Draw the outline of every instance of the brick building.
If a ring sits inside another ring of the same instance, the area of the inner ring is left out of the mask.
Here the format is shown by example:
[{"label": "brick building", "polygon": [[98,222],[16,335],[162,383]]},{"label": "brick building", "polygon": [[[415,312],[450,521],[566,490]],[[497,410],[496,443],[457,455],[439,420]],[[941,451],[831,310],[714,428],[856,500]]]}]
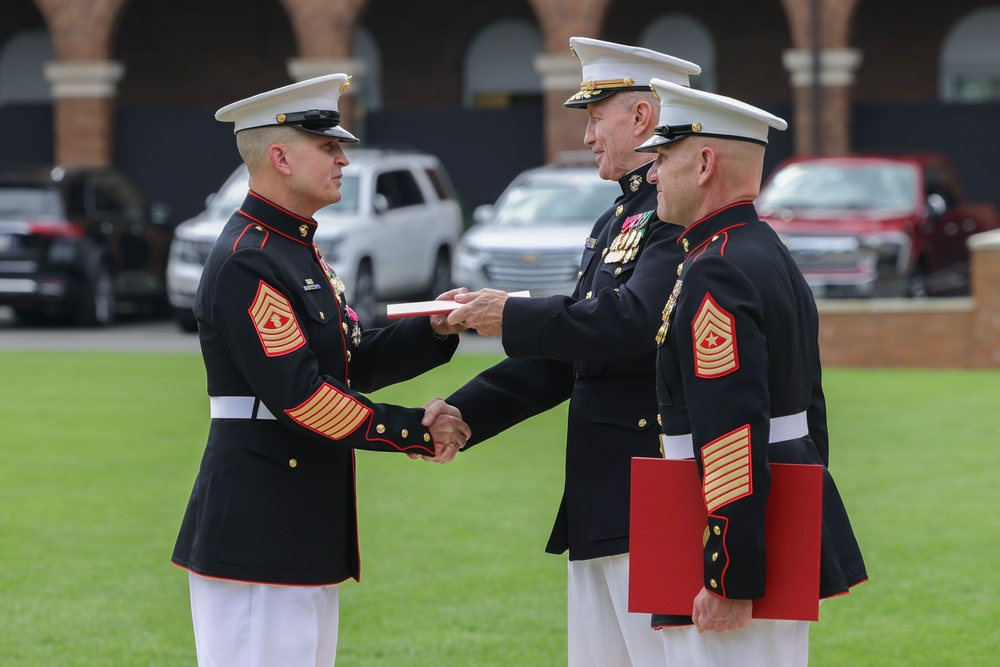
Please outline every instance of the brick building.
[{"label": "brick building", "polygon": [[4,0],[4,19],[0,26],[0,164],[40,162],[118,164],[152,197],[171,204],[180,218],[192,215],[238,161],[229,128],[211,119],[216,108],[247,95],[323,73],[342,71],[355,75],[351,93],[343,99],[344,124],[369,144],[405,144],[437,152],[449,168],[467,210],[493,199],[516,172],[580,147],[586,115],[561,106],[579,86],[579,65],[567,48],[570,35],[584,35],[649,47],[698,62],[704,69],[694,86],[740,98],[788,118],[791,130],[772,139],[768,165],[787,155],[931,149],[948,153],[957,164],[971,197],[1000,200],[993,159],[1000,151],[1000,133],[986,132],[1000,111],[1000,0],[785,0],[633,3],[620,0],[519,0],[467,3],[432,0],[420,3],[375,0]]}]

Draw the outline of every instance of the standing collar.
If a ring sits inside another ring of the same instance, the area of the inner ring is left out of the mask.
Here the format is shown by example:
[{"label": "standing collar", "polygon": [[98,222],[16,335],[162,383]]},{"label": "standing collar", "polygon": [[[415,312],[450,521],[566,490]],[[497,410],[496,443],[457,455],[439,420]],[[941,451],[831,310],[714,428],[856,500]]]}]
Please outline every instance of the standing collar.
[{"label": "standing collar", "polygon": [[678,243],[682,244],[687,252],[693,251],[721,231],[735,225],[760,219],[752,202],[745,201],[731,204],[697,221],[685,229],[678,239]]},{"label": "standing collar", "polygon": [[315,220],[301,217],[250,190],[240,208],[239,212],[248,218],[289,239],[305,245],[311,245],[318,225]]},{"label": "standing collar", "polygon": [[626,197],[631,196],[640,191],[655,186],[647,180],[646,176],[649,170],[650,162],[648,162],[643,165],[625,174],[618,182],[622,192]]}]

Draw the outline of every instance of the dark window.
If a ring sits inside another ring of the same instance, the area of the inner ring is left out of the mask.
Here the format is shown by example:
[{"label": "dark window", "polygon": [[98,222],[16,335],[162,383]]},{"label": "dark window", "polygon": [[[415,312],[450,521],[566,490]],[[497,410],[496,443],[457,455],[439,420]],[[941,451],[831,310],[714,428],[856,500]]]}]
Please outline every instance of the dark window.
[{"label": "dark window", "polygon": [[393,209],[422,204],[425,201],[413,174],[406,170],[399,170],[384,173],[379,175],[376,182],[376,194],[382,195],[387,199],[388,209]]}]

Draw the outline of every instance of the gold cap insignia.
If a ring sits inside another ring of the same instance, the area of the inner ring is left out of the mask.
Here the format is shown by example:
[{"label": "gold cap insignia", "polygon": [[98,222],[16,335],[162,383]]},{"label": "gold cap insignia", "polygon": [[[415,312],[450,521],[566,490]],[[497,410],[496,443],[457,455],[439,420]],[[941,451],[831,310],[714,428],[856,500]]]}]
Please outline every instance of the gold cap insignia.
[{"label": "gold cap insignia", "polygon": [[341,94],[347,91],[350,85],[350,83],[352,79],[352,75],[349,75],[346,80],[342,86],[340,90]]}]

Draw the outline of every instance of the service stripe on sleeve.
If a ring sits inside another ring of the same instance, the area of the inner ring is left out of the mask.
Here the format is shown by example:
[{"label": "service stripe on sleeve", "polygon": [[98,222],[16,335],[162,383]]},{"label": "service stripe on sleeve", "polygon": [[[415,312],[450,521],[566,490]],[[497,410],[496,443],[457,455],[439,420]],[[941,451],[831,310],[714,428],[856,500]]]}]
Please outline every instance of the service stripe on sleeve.
[{"label": "service stripe on sleeve", "polygon": [[695,372],[698,377],[709,379],[721,377],[738,369],[739,365],[736,342],[735,321],[733,317],[716,303],[709,293],[707,293],[692,323],[692,330],[694,350]]},{"label": "service stripe on sleeve", "polygon": [[752,493],[752,481],[750,435],[749,424],[723,436],[702,448],[704,471],[703,491],[708,512],[712,512],[722,506]]},{"label": "service stripe on sleeve", "polygon": [[369,418],[372,410],[352,397],[340,391],[325,382],[310,398],[298,407],[285,411],[288,416],[301,425],[331,439],[338,440],[350,435]]},{"label": "service stripe on sleeve", "polygon": [[266,355],[272,357],[287,354],[305,345],[306,340],[293,311],[290,303],[285,296],[261,280],[258,291],[252,305],[248,310]]}]

